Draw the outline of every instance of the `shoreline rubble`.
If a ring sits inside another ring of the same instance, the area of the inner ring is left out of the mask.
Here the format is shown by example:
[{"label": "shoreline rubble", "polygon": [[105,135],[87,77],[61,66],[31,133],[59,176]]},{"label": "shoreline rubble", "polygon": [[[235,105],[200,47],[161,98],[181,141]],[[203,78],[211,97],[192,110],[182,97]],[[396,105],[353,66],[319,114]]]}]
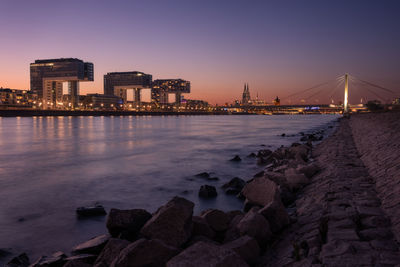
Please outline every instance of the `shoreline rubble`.
[{"label": "shoreline rubble", "polygon": [[[30,265],[31,267],[46,266],[86,267],[125,266],[274,266],[393,266],[400,261],[399,246],[394,237],[389,218],[384,213],[380,206],[380,200],[375,190],[374,179],[369,175],[360,158],[352,134],[349,119],[343,117],[335,133],[313,148],[313,142],[321,141],[325,133],[321,130],[308,134],[302,134],[301,143],[294,143],[289,147],[280,147],[274,151],[263,149],[254,154],[254,159],[266,169],[247,181],[235,178],[221,187],[226,190],[231,189],[231,194],[244,198],[244,211],[232,211],[226,212],[215,209],[204,210],[198,217],[193,215],[194,203],[181,197],[175,197],[152,214],[144,210],[110,210],[107,221],[108,234],[96,237],[75,247],[70,258],[62,253],[48,257]],[[209,173],[199,173],[196,177],[209,178]],[[29,266],[27,265],[6,265],[10,266]]]}]

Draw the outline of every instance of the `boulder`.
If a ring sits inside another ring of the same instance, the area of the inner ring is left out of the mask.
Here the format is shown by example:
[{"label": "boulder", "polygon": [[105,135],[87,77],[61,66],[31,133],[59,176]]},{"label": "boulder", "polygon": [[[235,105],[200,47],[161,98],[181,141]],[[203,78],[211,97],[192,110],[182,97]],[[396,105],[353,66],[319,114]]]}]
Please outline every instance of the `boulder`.
[{"label": "boulder", "polygon": [[298,173],[294,168],[290,168],[285,171],[285,176],[288,186],[291,189],[289,190],[295,191],[297,190],[309,182],[309,179],[302,173]]},{"label": "boulder", "polygon": [[253,153],[250,153],[247,157],[251,158],[255,158],[256,156],[256,154],[252,152]]},{"label": "boulder", "polygon": [[118,237],[132,241],[136,239],[140,230],[147,221],[151,218],[151,214],[145,210],[141,209],[122,210],[116,209],[111,209],[108,217],[106,225],[109,232],[113,237]]},{"label": "boulder", "polygon": [[107,214],[103,206],[101,205],[94,205],[96,206],[84,207],[78,207],[76,210],[77,215],[81,217],[101,216],[103,216]]},{"label": "boulder", "polygon": [[253,265],[255,264],[258,257],[259,257],[260,251],[259,245],[255,239],[247,235],[245,235],[235,240],[230,242],[223,245],[224,248],[230,249],[232,250],[242,257],[249,265]]},{"label": "boulder", "polygon": [[257,177],[250,182],[246,184],[241,193],[242,193],[250,203],[255,205],[264,206],[268,204],[274,200],[279,198],[279,192],[278,187],[276,183],[264,177]]},{"label": "boulder", "polygon": [[178,249],[174,247],[166,245],[164,242],[155,239],[153,240],[139,239],[122,250],[116,259],[112,262],[111,267],[119,267],[152,266],[156,267],[159,266],[165,266],[165,263],[171,258],[179,253]]},{"label": "boulder", "polygon": [[207,237],[201,235],[197,236],[198,235],[193,235],[190,239],[185,245],[185,247],[189,247],[200,241],[208,243],[213,243],[211,244],[219,245],[219,243],[218,242],[211,239]]},{"label": "boulder", "polygon": [[109,235],[100,235],[89,240],[74,247],[73,248],[71,253],[74,255],[85,254],[89,254],[96,255],[100,254],[101,250],[104,248],[110,237]]},{"label": "boulder", "polygon": [[194,203],[183,198],[175,197],[165,205],[158,209],[158,210],[153,216],[143,227],[140,233],[145,237],[152,239],[159,239],[169,246],[179,247],[189,239],[192,229],[192,218]]},{"label": "boulder", "polygon": [[202,236],[212,239],[215,237],[215,233],[213,229],[209,226],[205,218],[198,216],[193,216],[192,219],[193,225],[192,236]]},{"label": "boulder", "polygon": [[229,249],[209,243],[200,241],[191,246],[183,251],[179,254],[168,261],[166,265],[168,267],[195,267],[202,266],[215,267],[220,266],[241,267],[248,266],[246,262],[236,253]]},{"label": "boulder", "polygon": [[115,238],[111,238],[107,243],[106,245],[97,258],[94,264],[94,267],[109,267],[114,259],[118,258],[117,257],[123,249],[129,245],[130,243],[129,241]]},{"label": "boulder", "polygon": [[[276,183],[276,184],[280,186],[287,187],[287,182],[284,174],[279,172],[272,172],[268,171],[267,173],[266,171],[264,177],[269,179]],[[282,170],[284,171],[286,168]]]},{"label": "boulder", "polygon": [[293,146],[288,149],[288,154],[289,158],[296,159],[300,158],[301,159],[304,161],[307,161],[308,159],[308,155],[309,147],[305,145],[299,144],[300,145]]},{"label": "boulder", "polygon": [[239,214],[241,215],[236,215],[230,222],[227,230],[224,237],[223,243],[227,243],[237,239],[240,237],[240,234],[237,228],[238,223],[239,223],[244,216],[244,214]]},{"label": "boulder", "polygon": [[240,193],[246,183],[244,180],[237,177],[236,177],[232,179],[227,183],[222,186],[222,188],[224,188],[226,193],[229,194],[236,194]]},{"label": "boulder", "polygon": [[247,235],[252,237],[256,239],[260,246],[263,246],[271,239],[272,235],[268,221],[261,215],[255,210],[252,209],[247,213],[245,215],[236,226],[238,231],[241,236]]},{"label": "boulder", "polygon": [[201,172],[203,173],[199,173],[194,176],[204,178],[209,178],[210,176],[210,174],[206,172]]},{"label": "boulder", "polygon": [[217,192],[215,187],[210,185],[202,185],[199,190],[199,194],[198,192],[199,197],[206,198],[213,198],[217,196]]},{"label": "boulder", "polygon": [[29,258],[26,253],[23,253],[19,255],[10,260],[5,267],[28,267],[30,263]]},{"label": "boulder", "polygon": [[257,173],[252,177],[254,178],[259,177],[263,177],[265,173],[264,171],[261,171]]},{"label": "boulder", "polygon": [[235,154],[234,159],[233,157],[230,161],[236,162],[240,162],[241,160],[240,156],[236,155]]},{"label": "boulder", "polygon": [[54,253],[50,256],[44,256],[40,257],[37,261],[30,265],[30,267],[61,267],[65,264],[67,256],[62,252],[59,251]]},{"label": "boulder", "polygon": [[259,150],[257,154],[257,157],[267,157],[273,153],[271,150],[267,149],[261,149],[263,150]]},{"label": "boulder", "polygon": [[280,232],[279,231],[290,223],[290,219],[287,212],[285,208],[280,200],[275,200],[268,204],[258,211],[258,213],[264,216],[267,220],[269,224],[271,232],[274,233]]},{"label": "boulder", "polygon": [[222,211],[215,209],[210,209],[202,212],[201,217],[204,218],[208,225],[215,231],[220,232],[225,231],[228,227],[230,221],[228,215]]},{"label": "boulder", "polygon": [[66,258],[66,264],[62,267],[81,267],[92,266],[95,261],[97,257],[96,255],[84,254],[80,254],[82,255],[73,256]]},{"label": "boulder", "polygon": [[230,222],[238,215],[244,215],[244,213],[242,211],[238,210],[234,210],[226,212],[227,217],[228,215],[229,221]]},{"label": "boulder", "polygon": [[318,173],[320,169],[317,164],[313,163],[305,166],[299,166],[297,170],[300,173],[304,174],[307,178],[311,178],[312,177],[317,173]]}]

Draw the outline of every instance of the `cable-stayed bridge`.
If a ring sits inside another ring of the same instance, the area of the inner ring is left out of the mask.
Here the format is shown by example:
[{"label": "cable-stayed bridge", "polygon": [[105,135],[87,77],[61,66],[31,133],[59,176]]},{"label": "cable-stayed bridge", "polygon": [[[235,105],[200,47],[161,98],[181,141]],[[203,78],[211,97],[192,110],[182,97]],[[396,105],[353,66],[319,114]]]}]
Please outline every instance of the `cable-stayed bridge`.
[{"label": "cable-stayed bridge", "polygon": [[294,93],[281,97],[280,100],[281,105],[277,106],[265,105],[266,106],[242,105],[241,108],[245,111],[252,111],[256,112],[261,110],[286,113],[317,110],[322,110],[327,113],[340,112],[346,113],[353,110],[362,108],[369,101],[378,101],[384,104],[389,104],[395,99],[400,97],[400,90],[393,90],[377,84],[348,74],[344,74],[331,80],[314,85],[305,89],[299,90]]}]

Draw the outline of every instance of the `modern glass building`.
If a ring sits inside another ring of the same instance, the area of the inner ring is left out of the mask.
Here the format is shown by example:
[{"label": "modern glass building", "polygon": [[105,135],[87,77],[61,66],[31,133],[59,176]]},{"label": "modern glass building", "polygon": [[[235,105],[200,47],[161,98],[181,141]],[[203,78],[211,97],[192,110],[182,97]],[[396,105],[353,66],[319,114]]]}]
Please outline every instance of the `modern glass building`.
[{"label": "modern glass building", "polygon": [[134,89],[134,97],[135,97],[134,101],[137,103],[141,103],[141,96],[140,98],[141,89],[146,88],[151,88],[152,82],[152,75],[146,74],[142,72],[134,71],[130,72],[111,72],[104,75],[104,95],[117,96],[123,99],[124,103],[128,102],[127,101],[127,89]]},{"label": "modern glass building", "polygon": [[61,58],[59,59],[55,59],[35,60],[35,62],[30,64],[31,91],[37,94],[43,101],[43,108],[48,109],[48,108],[53,109],[58,107],[58,105],[62,105],[63,93],[63,83],[68,82],[68,90],[71,100],[71,108],[74,108],[78,106],[79,92],[79,81],[94,81],[93,63],[85,62],[76,58]]},{"label": "modern glass building", "polygon": [[153,82],[151,97],[153,102],[157,104],[168,104],[168,94],[175,94],[175,103],[180,105],[181,101],[181,93],[190,93],[190,82],[185,80],[179,79],[164,79],[162,80],[160,79]]}]

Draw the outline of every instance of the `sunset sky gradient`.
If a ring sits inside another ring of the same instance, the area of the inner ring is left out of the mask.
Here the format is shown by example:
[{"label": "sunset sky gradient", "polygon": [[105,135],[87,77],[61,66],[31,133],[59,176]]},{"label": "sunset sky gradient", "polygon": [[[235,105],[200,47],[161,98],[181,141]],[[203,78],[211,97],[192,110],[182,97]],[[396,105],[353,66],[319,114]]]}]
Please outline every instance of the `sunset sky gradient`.
[{"label": "sunset sky gradient", "polygon": [[94,63],[95,82],[81,83],[81,93],[103,93],[103,74],[114,71],[142,71],[153,75],[153,79],[180,78],[192,81],[192,93],[187,97],[221,104],[241,98],[244,83],[248,81],[253,98],[258,91],[259,98],[271,101],[276,95],[283,96],[348,73],[395,90],[400,89],[400,1],[391,0],[379,1],[356,0],[352,1],[285,1],[230,1],[226,0],[198,1],[185,0],[175,1],[81,0],[77,1],[9,0],[0,0],[0,86],[19,89],[29,89],[29,64],[36,59],[75,57]]}]

